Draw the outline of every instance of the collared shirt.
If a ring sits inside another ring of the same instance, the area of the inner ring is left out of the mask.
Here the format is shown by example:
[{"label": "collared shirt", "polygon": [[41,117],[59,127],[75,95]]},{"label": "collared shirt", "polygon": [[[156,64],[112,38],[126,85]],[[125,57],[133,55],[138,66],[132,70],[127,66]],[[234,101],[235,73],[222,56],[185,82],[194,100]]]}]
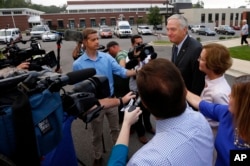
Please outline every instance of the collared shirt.
[{"label": "collared shirt", "polygon": [[109,81],[110,90],[110,94],[113,95],[114,93],[114,87],[113,74],[121,76],[122,78],[126,78],[126,72],[127,70],[119,65],[113,57],[112,57],[108,54],[103,52],[97,51],[97,56],[95,60],[90,59],[86,53],[86,52],[75,61],[73,63],[73,71],[89,68],[95,68],[96,70],[96,75],[102,75],[107,77]]},{"label": "collared shirt", "polygon": [[179,45],[174,45],[178,48],[177,57],[182,46],[188,35],[186,35],[184,39],[183,39]]},{"label": "collared shirt", "polygon": [[185,111],[181,116],[168,119],[156,121],[156,135],[145,145],[134,154],[127,164],[128,166],[133,165],[151,166],[152,165],[164,166],[171,165],[201,166],[212,166],[213,156],[213,135],[210,127],[207,121],[201,113],[194,111],[188,105]]}]

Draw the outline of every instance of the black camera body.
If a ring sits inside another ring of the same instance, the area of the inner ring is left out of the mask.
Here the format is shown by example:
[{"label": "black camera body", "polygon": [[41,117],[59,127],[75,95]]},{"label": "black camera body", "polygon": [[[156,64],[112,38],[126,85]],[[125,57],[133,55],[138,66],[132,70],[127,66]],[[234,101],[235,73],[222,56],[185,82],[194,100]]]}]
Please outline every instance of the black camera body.
[{"label": "black camera body", "polygon": [[[128,54],[129,62],[127,62],[126,67],[127,69],[131,69],[135,67],[138,63],[138,60],[136,59],[140,58],[141,63],[142,62],[149,56],[150,56],[150,59],[155,59],[157,57],[157,53],[155,51],[153,46],[146,44],[148,43],[144,43],[139,45],[135,47],[134,48],[134,49],[128,52]],[[134,52],[139,52],[140,50],[140,54],[138,56],[134,56]]]},{"label": "black camera body", "polygon": [[[35,40],[31,40],[30,47],[31,48],[25,49],[20,49],[17,45],[18,42],[17,42],[12,45],[8,45],[3,52],[3,53],[7,54],[6,59],[1,59],[0,62],[0,69],[10,66],[17,66],[23,62],[26,61],[30,62],[30,65],[29,70],[33,70],[40,71],[42,70],[42,66],[44,65],[48,66],[52,68],[53,67],[57,64],[57,60],[54,51],[50,51],[48,54],[44,49],[41,49],[40,43],[39,43]],[[28,41],[20,41],[24,44]]]}]

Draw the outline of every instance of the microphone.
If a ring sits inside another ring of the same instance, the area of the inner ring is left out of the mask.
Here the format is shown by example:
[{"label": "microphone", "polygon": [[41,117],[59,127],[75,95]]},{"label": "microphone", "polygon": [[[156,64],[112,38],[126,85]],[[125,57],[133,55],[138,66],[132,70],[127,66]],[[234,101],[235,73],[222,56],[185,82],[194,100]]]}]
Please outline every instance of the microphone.
[{"label": "microphone", "polygon": [[96,74],[96,70],[93,68],[88,68],[80,70],[67,73],[65,77],[69,77],[68,78],[67,84],[69,85],[72,85],[82,81],[91,77],[95,75]]},{"label": "microphone", "polygon": [[52,92],[56,92],[60,90],[61,88],[62,87],[68,85],[73,85],[95,75],[96,74],[96,70],[93,68],[87,68],[85,69],[79,70],[67,73],[66,75],[58,75],[60,76],[53,79],[54,78],[51,78],[45,81],[51,82],[50,83],[48,89]]},{"label": "microphone", "polygon": [[69,85],[73,85],[84,80],[89,78],[95,75],[96,74],[96,70],[93,68],[87,68],[85,69],[79,70],[67,73],[66,75],[61,75],[54,80],[55,81],[51,80],[56,84],[60,84],[62,86]]},{"label": "microphone", "polygon": [[66,30],[64,34],[64,40],[68,41],[72,41],[81,42],[83,41],[83,36],[82,32],[77,31],[73,30]]}]

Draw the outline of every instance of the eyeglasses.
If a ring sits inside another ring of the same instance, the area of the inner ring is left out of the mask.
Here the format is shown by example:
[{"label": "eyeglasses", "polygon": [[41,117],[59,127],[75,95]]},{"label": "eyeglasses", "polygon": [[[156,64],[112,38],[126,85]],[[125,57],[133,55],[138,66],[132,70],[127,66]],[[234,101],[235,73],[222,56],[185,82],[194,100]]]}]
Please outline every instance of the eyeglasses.
[{"label": "eyeglasses", "polygon": [[250,148],[250,145],[246,143],[239,139],[238,130],[239,129],[235,128],[234,135],[234,145],[238,147],[239,148]]}]

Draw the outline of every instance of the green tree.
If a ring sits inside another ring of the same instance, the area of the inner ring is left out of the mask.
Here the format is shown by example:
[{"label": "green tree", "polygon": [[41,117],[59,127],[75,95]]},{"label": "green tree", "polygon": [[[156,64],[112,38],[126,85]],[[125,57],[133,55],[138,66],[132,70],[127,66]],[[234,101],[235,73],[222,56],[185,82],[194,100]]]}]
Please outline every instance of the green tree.
[{"label": "green tree", "polygon": [[149,10],[149,14],[147,16],[149,26],[150,25],[157,26],[155,25],[162,24],[162,17],[160,13],[160,9],[156,6],[154,7],[151,6]]},{"label": "green tree", "polygon": [[204,2],[202,0],[198,0],[196,4],[193,4],[193,8],[204,8]]}]

